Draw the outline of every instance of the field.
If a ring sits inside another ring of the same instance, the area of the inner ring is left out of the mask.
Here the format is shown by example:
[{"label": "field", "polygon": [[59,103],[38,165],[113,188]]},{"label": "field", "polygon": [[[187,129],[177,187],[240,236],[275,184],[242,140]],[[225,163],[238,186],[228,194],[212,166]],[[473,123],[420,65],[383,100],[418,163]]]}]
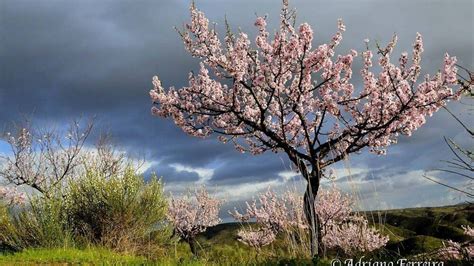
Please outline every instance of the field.
[{"label": "field", "polygon": [[[151,254],[146,257],[119,254],[102,248],[92,247],[84,249],[69,247],[62,249],[28,249],[21,252],[13,253],[4,250],[0,258],[0,265],[28,265],[43,264],[56,265],[65,264],[140,265],[238,265],[246,264],[261,265],[309,265],[313,263],[310,259],[298,258],[288,253],[284,239],[279,239],[269,246],[264,248],[258,255],[251,249],[236,240],[236,233],[242,224],[234,223],[224,223],[211,228],[198,237],[200,258],[195,260],[190,254],[189,247],[183,243],[171,244],[158,254]],[[369,220],[385,234],[389,235],[390,241],[386,247],[370,257],[374,260],[390,260],[395,261],[400,258],[411,258],[421,260],[430,258],[430,253],[443,246],[443,242],[449,239],[461,242],[467,240],[459,226],[464,225],[474,225],[474,204],[463,204],[454,206],[404,209],[365,213]],[[337,257],[337,254],[329,254],[329,258],[318,261],[323,265],[329,265],[331,259]],[[452,265],[460,265],[454,261]]]}]

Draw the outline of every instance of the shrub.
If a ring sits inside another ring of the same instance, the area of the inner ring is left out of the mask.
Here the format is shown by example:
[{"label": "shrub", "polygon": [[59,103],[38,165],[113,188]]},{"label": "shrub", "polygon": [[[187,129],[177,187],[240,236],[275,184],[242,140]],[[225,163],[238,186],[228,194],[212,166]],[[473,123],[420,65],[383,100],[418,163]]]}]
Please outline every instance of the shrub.
[{"label": "shrub", "polygon": [[27,248],[48,248],[99,245],[122,252],[155,254],[161,250],[161,245],[170,235],[168,228],[164,223],[167,207],[167,202],[164,196],[162,182],[155,177],[148,182],[131,167],[127,167],[122,173],[117,173],[111,176],[102,172],[90,171],[83,177],[71,181],[61,189],[49,194],[32,196],[29,202],[22,206],[7,205],[3,202],[0,208],[0,245],[2,249],[19,250]]},{"label": "shrub", "polygon": [[63,210],[65,206],[62,198],[56,197],[36,197],[31,199],[28,205],[18,207],[3,205],[0,208],[0,243],[5,247],[14,250],[19,250],[31,247],[41,247],[46,248],[71,246],[74,242],[67,226]]},{"label": "shrub", "polygon": [[66,204],[65,213],[67,221],[75,237],[85,243],[100,244],[118,251],[125,251],[134,253],[139,250],[144,251],[144,247],[151,248],[157,248],[155,244],[161,242],[165,236],[164,231],[168,229],[163,223],[166,214],[167,204],[163,192],[163,186],[161,181],[154,177],[148,182],[131,167],[127,167],[123,173],[107,176],[99,172],[90,171],[82,178],[70,182],[65,194]]}]

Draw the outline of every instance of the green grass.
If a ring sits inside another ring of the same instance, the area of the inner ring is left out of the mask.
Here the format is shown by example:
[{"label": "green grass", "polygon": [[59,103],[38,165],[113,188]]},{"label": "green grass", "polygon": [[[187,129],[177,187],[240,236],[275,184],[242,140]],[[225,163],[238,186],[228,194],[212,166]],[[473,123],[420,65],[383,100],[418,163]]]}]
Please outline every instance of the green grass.
[{"label": "green grass", "polygon": [[[207,266],[230,265],[310,265],[314,265],[310,259],[300,258],[284,258],[268,256],[263,253],[261,259],[255,259],[255,256],[251,256],[244,250],[240,248],[236,249],[228,246],[218,246],[206,251],[209,251],[197,260],[188,255],[175,257],[172,252],[167,256],[158,258],[155,260],[147,260],[146,258],[115,253],[108,250],[97,248],[91,248],[83,250],[70,248],[64,249],[29,249],[21,252],[10,254],[5,254],[0,256],[0,265],[39,265],[37,264],[58,265],[70,264],[77,265],[158,265],[171,266],[175,265],[190,266]],[[319,265],[323,266],[330,265],[330,259],[319,260]],[[183,251],[182,247],[178,247],[178,251]]]},{"label": "green grass", "polygon": [[119,264],[134,265],[141,265],[147,263],[146,258],[142,257],[120,254],[105,249],[97,248],[90,248],[81,250],[72,248],[58,248],[54,249],[28,249],[21,252],[6,254],[0,256],[0,265],[33,265],[46,263],[51,264],[60,264],[64,263],[73,264],[88,264],[115,265]]},{"label": "green grass", "polygon": [[389,237],[389,244],[399,242],[405,239],[416,235],[416,233],[412,231],[407,229],[401,228],[388,224],[375,224],[374,227],[375,227],[382,233],[380,234],[388,235]]},{"label": "green grass", "polygon": [[409,256],[411,255],[424,253],[436,250],[437,249],[443,247],[443,243],[442,240],[431,236],[418,235],[413,237],[408,238],[396,243],[390,244],[387,247],[387,249],[397,251],[400,255],[405,256]]}]

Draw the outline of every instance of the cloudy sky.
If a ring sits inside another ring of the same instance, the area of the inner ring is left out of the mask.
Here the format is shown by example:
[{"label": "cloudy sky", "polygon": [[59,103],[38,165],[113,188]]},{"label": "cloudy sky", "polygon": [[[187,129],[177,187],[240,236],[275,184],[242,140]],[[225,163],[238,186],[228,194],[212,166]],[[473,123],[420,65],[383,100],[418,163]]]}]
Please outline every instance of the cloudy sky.
[{"label": "cloudy sky", "polygon": [[[186,53],[173,27],[187,23],[189,0],[182,0],[46,1],[0,0],[0,127],[4,127],[26,114],[39,124],[49,123],[60,125],[76,117],[97,115],[99,128],[112,132],[116,142],[129,152],[146,154],[148,160],[146,174],[154,171],[164,178],[167,190],[178,192],[187,187],[206,184],[230,203],[247,199],[270,186],[279,189],[284,186],[301,186],[283,154],[267,154],[256,156],[237,153],[232,146],[219,143],[212,138],[203,140],[187,136],[170,121],[151,116],[148,92],[151,88],[151,77],[158,73],[165,86],[181,86],[187,83],[188,72],[197,68],[197,61]],[[340,0],[312,1],[294,0],[289,3],[298,10],[298,22],[309,21],[315,32],[315,44],[328,41],[336,30],[336,19],[343,18],[348,28],[338,53],[346,53],[351,47],[362,51],[365,38],[386,42],[395,31],[399,36],[399,44],[395,53],[410,49],[417,31],[424,35],[425,49],[423,63],[425,71],[431,73],[440,68],[444,52],[457,56],[461,65],[473,70],[473,2],[469,0],[368,1]],[[337,182],[344,189],[357,192],[362,199],[361,208],[393,208],[413,206],[430,206],[456,203],[466,199],[422,178],[424,173],[440,166],[440,160],[451,158],[442,136],[452,137],[462,145],[473,146],[458,124],[443,110],[430,117],[426,125],[410,138],[401,138],[398,144],[390,147],[386,156],[377,156],[364,152],[336,165]],[[256,30],[253,25],[256,15],[269,15],[270,26],[275,26],[279,15],[280,0],[196,0],[197,6],[222,29],[225,15],[235,30],[239,28],[253,36]],[[472,117],[467,116],[469,105],[451,102],[449,108],[472,125]],[[465,180],[454,176],[432,172],[430,174],[450,184],[461,187]],[[0,152],[6,152],[5,145],[0,144]]]}]

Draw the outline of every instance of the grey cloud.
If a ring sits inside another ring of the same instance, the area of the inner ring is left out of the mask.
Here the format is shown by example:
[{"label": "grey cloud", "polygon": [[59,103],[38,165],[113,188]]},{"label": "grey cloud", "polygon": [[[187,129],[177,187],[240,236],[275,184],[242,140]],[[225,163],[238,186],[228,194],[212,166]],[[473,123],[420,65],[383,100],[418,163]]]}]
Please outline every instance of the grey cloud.
[{"label": "grey cloud", "polygon": [[[217,184],[236,184],[241,182],[270,180],[287,167],[280,160],[286,160],[285,155],[266,154],[261,156],[242,155],[234,150],[232,146],[219,143],[213,138],[203,140],[187,136],[170,121],[150,116],[151,105],[148,95],[151,77],[158,73],[165,86],[184,86],[187,82],[187,73],[197,68],[197,61],[187,54],[173,27],[182,25],[188,18],[188,1],[165,0],[161,1],[44,1],[0,1],[0,127],[24,114],[31,115],[39,121],[53,121],[59,124],[76,117],[98,115],[101,127],[113,133],[117,143],[133,153],[145,153],[150,160],[161,162],[153,168],[170,182],[184,180],[192,183],[197,179],[195,173],[175,173],[168,164],[177,163],[194,167],[217,167],[213,180]],[[368,38],[385,43],[395,31],[399,36],[399,46],[395,53],[410,49],[417,30],[423,34],[425,42],[424,66],[428,72],[436,71],[442,63],[442,56],[445,51],[457,56],[463,66],[473,69],[473,2],[466,0],[444,1],[374,1],[365,0],[356,2],[347,0],[313,1],[294,0],[289,3],[298,10],[298,22],[309,21],[315,32],[315,45],[329,40],[336,29],[337,18],[342,17],[347,25],[347,31],[338,53],[347,53],[350,48],[363,49],[363,39]],[[462,143],[462,130],[444,111],[440,111],[410,138],[401,137],[399,143],[389,148],[388,155],[383,157],[365,153],[351,157],[351,164],[385,170],[379,174],[387,179],[396,172],[435,168],[449,153],[441,136],[457,137]],[[228,18],[235,31],[240,27],[254,36],[256,31],[253,25],[256,13],[260,15],[268,14],[271,28],[277,25],[280,0],[248,1],[197,0],[196,4],[223,30],[224,15]],[[467,106],[451,103],[449,107],[458,113],[466,113]],[[356,70],[354,82],[360,84]]]}]

